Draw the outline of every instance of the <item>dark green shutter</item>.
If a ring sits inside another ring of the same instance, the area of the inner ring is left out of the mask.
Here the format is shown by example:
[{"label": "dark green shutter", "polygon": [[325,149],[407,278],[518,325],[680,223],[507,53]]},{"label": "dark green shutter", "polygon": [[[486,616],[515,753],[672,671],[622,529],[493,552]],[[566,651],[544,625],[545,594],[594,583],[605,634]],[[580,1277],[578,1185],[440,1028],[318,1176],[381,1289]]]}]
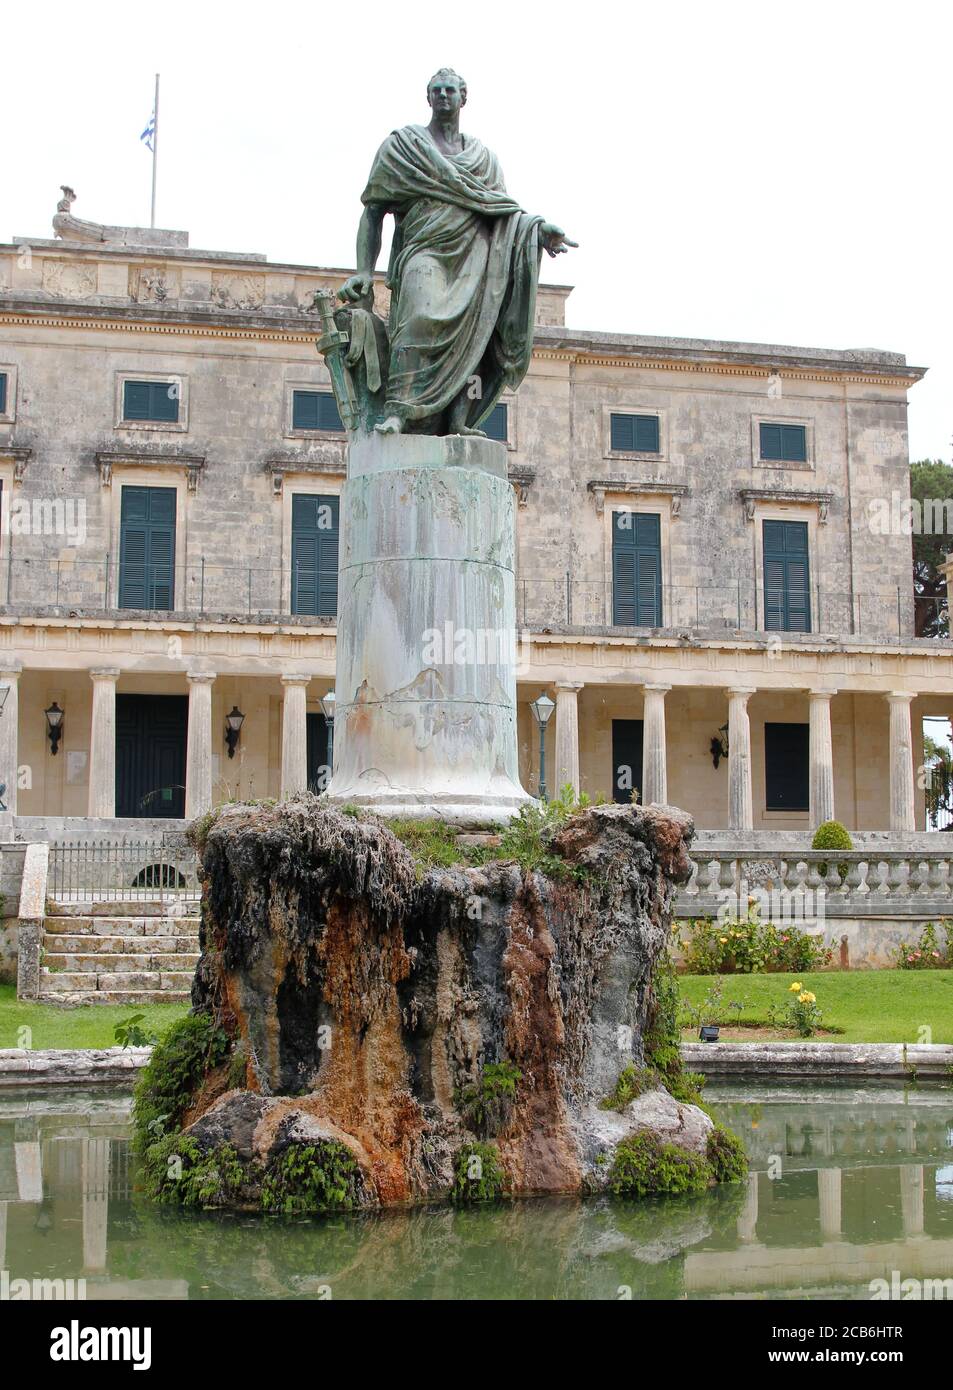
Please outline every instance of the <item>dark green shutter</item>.
[{"label": "dark green shutter", "polygon": [[498,403],[493,408],[480,426],[489,438],[501,442],[506,443],[508,439],[508,409],[506,404]]},{"label": "dark green shutter", "polygon": [[765,630],[773,631],[811,632],[810,580],[808,548],[808,527],[806,522],[764,520],[763,525]]},{"label": "dark green shutter", "polygon": [[766,810],[772,811],[804,811],[809,809],[809,725],[801,723],[765,723],[765,741]]},{"label": "dark green shutter", "polygon": [[615,625],[659,627],[662,623],[662,598],[660,520],[659,514],[649,514],[613,512],[613,621]]},{"label": "dark green shutter", "polygon": [[292,501],[292,613],[316,616],[336,616],[337,610],[339,522],[339,499],[335,496],[296,494]]},{"label": "dark green shutter", "polygon": [[761,423],[760,428],[760,458],[767,461],[806,462],[807,457],[806,438],[806,427],[799,425],[785,425],[778,423]]},{"label": "dark green shutter", "polygon": [[334,395],[329,392],[307,391],[293,391],[293,416],[292,425],[293,429],[340,431],[344,429]]},{"label": "dark green shutter", "polygon": [[659,417],[652,415],[636,415],[611,413],[610,418],[610,446],[613,451],[624,452],[660,452]]},{"label": "dark green shutter", "polygon": [[123,608],[172,611],[174,605],[174,589],[176,498],[176,489],[123,486],[122,491],[120,534],[120,563],[118,607]]},{"label": "dark green shutter", "polygon": [[615,802],[631,804],[633,788],[639,790],[641,800],[641,784],[643,772],[643,747],[644,725],[642,720],[612,720],[613,794]]},{"label": "dark green shutter", "polygon": [[330,779],[330,771],[328,757],[328,726],[322,713],[309,711],[306,715],[306,758],[308,790],[320,795],[324,792]]},{"label": "dark green shutter", "polygon": [[7,389],[8,374],[0,373],[0,414],[6,413]]},{"label": "dark green shutter", "polygon": [[177,422],[179,417],[179,405],[178,390],[172,382],[150,382],[129,380],[124,383],[123,419],[131,421]]}]

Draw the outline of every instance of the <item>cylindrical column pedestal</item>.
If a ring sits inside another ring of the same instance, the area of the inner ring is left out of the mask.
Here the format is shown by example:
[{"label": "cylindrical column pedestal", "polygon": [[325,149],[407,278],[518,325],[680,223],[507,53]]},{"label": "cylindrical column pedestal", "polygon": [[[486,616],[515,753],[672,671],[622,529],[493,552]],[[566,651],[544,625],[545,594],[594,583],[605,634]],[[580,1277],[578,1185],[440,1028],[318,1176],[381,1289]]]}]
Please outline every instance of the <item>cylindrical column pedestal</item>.
[{"label": "cylindrical column pedestal", "polygon": [[502,444],[475,437],[376,434],[356,437],[349,445],[348,478],[342,490],[337,649],[334,773],[327,793],[334,802],[360,805],[388,816],[437,816],[460,823],[506,821],[531,799],[519,786],[516,731],[515,503]]}]

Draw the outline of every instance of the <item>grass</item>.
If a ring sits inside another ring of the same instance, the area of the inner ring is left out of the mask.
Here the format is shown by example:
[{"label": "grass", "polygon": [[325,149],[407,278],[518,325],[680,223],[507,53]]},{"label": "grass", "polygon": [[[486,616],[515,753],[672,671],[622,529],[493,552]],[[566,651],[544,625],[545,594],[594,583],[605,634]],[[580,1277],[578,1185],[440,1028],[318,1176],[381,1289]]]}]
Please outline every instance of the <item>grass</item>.
[{"label": "grass", "polygon": [[[920,1041],[953,1044],[953,970],[905,971],[888,969],[884,970],[809,973],[800,975],[780,974],[715,976],[679,975],[681,994],[695,1006],[701,1005],[716,979],[723,980],[724,990],[716,1021],[728,1028],[740,1023],[767,1025],[767,1008],[772,1002],[784,1005],[789,996],[789,987],[796,979],[815,995],[824,1017],[824,1027],[837,1027],[844,1031],[823,1041],[850,1042],[916,1043]],[[742,1012],[726,1007],[731,1000],[746,1001]],[[933,1034],[927,1039],[919,1031],[926,1026]]]},{"label": "grass", "polygon": [[29,1046],[35,1049],[80,1048],[103,1048],[115,1046],[114,1027],[134,1014],[145,1015],[140,1026],[159,1035],[173,1022],[188,1012],[187,1004],[151,1005],[115,1005],[89,1006],[66,1009],[47,1004],[17,1001],[14,984],[0,984],[0,1048],[13,1048],[24,1045],[19,1030],[27,1027],[32,1031]]}]

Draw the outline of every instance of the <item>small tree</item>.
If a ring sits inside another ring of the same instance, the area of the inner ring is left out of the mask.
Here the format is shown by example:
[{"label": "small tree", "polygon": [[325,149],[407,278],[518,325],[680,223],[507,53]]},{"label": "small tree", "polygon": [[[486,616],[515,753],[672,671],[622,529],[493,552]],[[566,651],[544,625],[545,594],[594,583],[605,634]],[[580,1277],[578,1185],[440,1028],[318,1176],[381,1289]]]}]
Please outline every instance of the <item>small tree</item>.
[{"label": "small tree", "polygon": [[[928,637],[949,635],[949,623],[946,580],[940,569],[947,553],[953,550],[953,536],[945,533],[927,534],[925,526],[915,528],[912,539],[913,581],[915,600],[915,635]],[[910,483],[911,498],[920,503],[921,516],[927,515],[922,505],[928,501],[953,499],[953,468],[939,460],[921,460],[911,464]]]},{"label": "small tree", "polygon": [[936,742],[928,733],[923,734],[924,751],[924,765],[927,775],[925,781],[925,801],[928,823],[937,826],[941,812],[950,813],[953,809],[953,753],[948,745]]}]

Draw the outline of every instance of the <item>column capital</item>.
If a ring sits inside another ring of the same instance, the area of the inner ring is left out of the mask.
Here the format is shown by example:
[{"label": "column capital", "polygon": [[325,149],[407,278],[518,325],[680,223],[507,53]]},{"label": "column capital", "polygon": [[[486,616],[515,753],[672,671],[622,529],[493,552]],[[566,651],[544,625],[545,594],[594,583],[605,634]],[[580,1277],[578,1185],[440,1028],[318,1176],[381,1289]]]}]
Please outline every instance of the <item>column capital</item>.
[{"label": "column capital", "polygon": [[564,680],[557,680],[553,682],[555,689],[576,692],[584,688],[584,682]]},{"label": "column capital", "polygon": [[916,692],[895,691],[885,692],[885,697],[889,703],[911,703],[916,697]]},{"label": "column capital", "polygon": [[303,675],[297,674],[282,674],[280,677],[281,683],[286,686],[307,686],[314,677],[310,674]]},{"label": "column capital", "polygon": [[216,679],[217,673],[212,672],[192,671],[186,671],[186,678],[189,683],[202,683],[206,682],[210,684]]},{"label": "column capital", "polygon": [[734,687],[725,687],[725,693],[732,699],[746,699],[758,692],[756,687],[736,686]]},{"label": "column capital", "polygon": [[806,692],[811,700],[829,700],[839,692],[835,689],[822,689],[808,688]]},{"label": "column capital", "polygon": [[643,690],[647,692],[663,694],[669,692],[672,688],[671,684],[651,682],[643,683]]},{"label": "column capital", "polygon": [[9,660],[0,664],[0,679],[8,681],[16,681],[23,670],[23,663],[18,660]]},{"label": "column capital", "polygon": [[111,667],[103,667],[99,668],[91,668],[89,672],[90,678],[94,681],[109,681],[113,682],[117,681],[120,676],[121,672],[119,668]]}]

